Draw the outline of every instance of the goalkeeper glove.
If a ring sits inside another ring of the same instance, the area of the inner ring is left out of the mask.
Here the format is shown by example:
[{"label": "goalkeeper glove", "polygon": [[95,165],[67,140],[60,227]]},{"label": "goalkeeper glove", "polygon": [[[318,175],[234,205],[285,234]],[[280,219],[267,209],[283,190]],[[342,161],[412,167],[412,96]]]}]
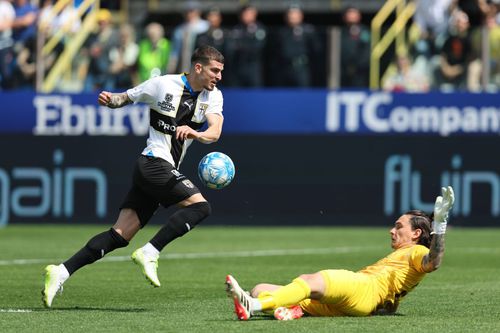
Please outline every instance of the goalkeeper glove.
[{"label": "goalkeeper glove", "polygon": [[432,234],[439,234],[437,235],[445,234],[449,212],[453,206],[454,200],[454,193],[452,187],[448,186],[449,187],[442,187],[441,189],[442,195],[437,197],[435,202],[434,209],[434,213],[433,230]]}]

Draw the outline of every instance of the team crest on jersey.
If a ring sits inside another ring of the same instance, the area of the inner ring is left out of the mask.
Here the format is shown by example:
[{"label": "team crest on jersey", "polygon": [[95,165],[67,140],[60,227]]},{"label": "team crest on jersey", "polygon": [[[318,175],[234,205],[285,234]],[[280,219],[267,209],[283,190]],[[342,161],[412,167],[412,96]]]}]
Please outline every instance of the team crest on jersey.
[{"label": "team crest on jersey", "polygon": [[181,182],[187,187],[192,189],[193,187],[194,189],[194,184],[188,179],[186,179]]},{"label": "team crest on jersey", "polygon": [[163,101],[159,102],[158,103],[158,107],[163,111],[169,112],[175,110],[175,106],[172,104],[173,96],[172,94],[168,93],[166,93],[166,94]]},{"label": "team crest on jersey", "polygon": [[201,112],[206,112],[206,109],[207,111],[209,105],[205,103],[199,103],[199,108]]}]

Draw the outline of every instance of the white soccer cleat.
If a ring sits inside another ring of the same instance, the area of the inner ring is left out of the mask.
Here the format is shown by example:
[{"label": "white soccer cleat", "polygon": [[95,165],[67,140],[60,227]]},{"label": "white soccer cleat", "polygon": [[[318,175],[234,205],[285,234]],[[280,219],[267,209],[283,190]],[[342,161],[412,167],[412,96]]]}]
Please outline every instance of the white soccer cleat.
[{"label": "white soccer cleat", "polygon": [[144,275],[149,282],[155,287],[160,287],[161,285],[157,275],[158,261],[159,255],[154,256],[148,255],[140,248],[133,252],[131,257],[134,262],[140,266]]},{"label": "white soccer cleat", "polygon": [[252,315],[252,310],[251,305],[253,300],[250,295],[241,288],[235,279],[231,275],[227,275],[225,283],[226,283],[226,287],[227,291],[230,295],[233,300],[236,314],[239,320],[248,320]]},{"label": "white soccer cleat", "polygon": [[42,291],[42,298],[43,302],[46,307],[51,307],[54,298],[58,290],[61,295],[63,291],[63,283],[67,278],[62,270],[60,266],[53,265],[49,265],[45,267],[45,283],[44,288]]},{"label": "white soccer cleat", "polygon": [[298,319],[302,317],[304,313],[299,305],[294,305],[296,306],[288,307],[279,307],[275,309],[274,313],[274,317],[278,320],[291,320]]}]

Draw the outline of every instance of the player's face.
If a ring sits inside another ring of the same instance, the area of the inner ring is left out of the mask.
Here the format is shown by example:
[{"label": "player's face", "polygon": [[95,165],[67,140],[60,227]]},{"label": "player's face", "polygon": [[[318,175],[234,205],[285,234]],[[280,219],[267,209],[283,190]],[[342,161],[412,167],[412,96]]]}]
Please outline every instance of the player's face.
[{"label": "player's face", "polygon": [[411,215],[402,215],[395,223],[394,227],[390,230],[391,240],[391,247],[396,250],[405,246],[416,244],[422,230],[418,229],[412,230],[410,221]]},{"label": "player's face", "polygon": [[207,90],[212,91],[215,87],[218,82],[222,79],[222,71],[224,68],[223,64],[212,59],[207,65],[197,64],[198,68],[197,67],[197,72],[199,75],[199,82],[202,87]]}]

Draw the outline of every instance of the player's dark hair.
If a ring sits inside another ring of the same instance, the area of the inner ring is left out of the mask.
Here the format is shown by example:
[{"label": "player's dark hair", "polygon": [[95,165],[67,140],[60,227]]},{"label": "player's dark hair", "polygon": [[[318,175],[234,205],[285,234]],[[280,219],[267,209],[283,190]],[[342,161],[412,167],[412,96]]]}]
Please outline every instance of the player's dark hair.
[{"label": "player's dark hair", "polygon": [[206,65],[211,61],[213,60],[223,64],[224,62],[224,57],[218,50],[211,46],[207,45],[203,45],[195,49],[194,53],[192,54],[191,61],[192,64],[199,63]]},{"label": "player's dark hair", "polygon": [[406,215],[410,215],[410,222],[412,230],[421,229],[421,234],[417,242],[419,244],[425,246],[429,248],[432,237],[431,232],[432,228],[433,214],[429,215],[424,212],[420,210],[411,210],[403,214]]}]

